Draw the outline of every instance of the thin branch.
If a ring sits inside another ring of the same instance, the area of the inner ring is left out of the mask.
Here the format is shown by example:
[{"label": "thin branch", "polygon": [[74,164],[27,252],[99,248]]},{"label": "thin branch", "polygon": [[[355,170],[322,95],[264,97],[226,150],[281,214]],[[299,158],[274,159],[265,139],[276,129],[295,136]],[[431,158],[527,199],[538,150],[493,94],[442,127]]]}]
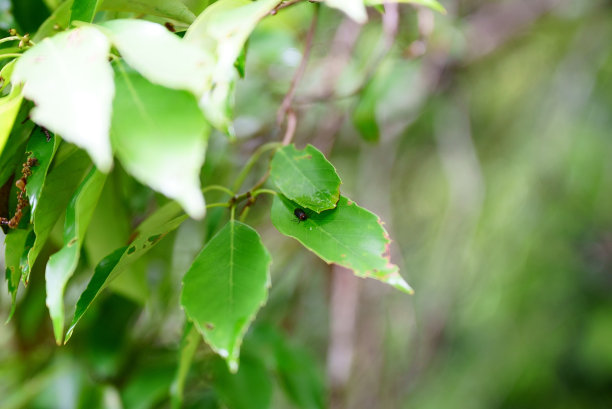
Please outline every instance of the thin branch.
[{"label": "thin branch", "polygon": [[313,16],[305,41],[304,50],[301,62],[293,77],[288,90],[281,104],[277,113],[276,126],[280,128],[291,106],[297,85],[302,78],[304,74],[309,58],[313,40],[318,18],[319,5],[317,3],[317,7]]},{"label": "thin branch", "polygon": [[295,112],[290,108],[287,113],[287,127],[282,143],[283,146],[289,145],[291,142],[295,133],[297,125],[297,118]]},{"label": "thin branch", "polygon": [[286,8],[293,5],[301,2],[305,0],[290,0],[280,3],[279,5],[269,12],[269,15],[276,15],[279,10]]}]

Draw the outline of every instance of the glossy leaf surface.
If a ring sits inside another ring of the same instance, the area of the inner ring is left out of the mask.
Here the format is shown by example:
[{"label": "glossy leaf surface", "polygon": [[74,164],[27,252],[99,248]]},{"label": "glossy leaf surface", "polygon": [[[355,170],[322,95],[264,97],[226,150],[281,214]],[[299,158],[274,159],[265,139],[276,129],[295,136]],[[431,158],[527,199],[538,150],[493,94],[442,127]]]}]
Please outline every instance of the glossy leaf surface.
[{"label": "glossy leaf surface", "polygon": [[294,145],[289,145],[278,150],[275,154],[271,163],[270,175],[272,180],[284,195],[301,206],[315,211],[318,213],[335,207],[340,195],[339,189],[341,181],[333,166],[324,156],[321,152],[311,145],[301,150],[297,150]]},{"label": "glossy leaf surface", "polygon": [[76,21],[91,22],[99,5],[101,2],[101,0],[74,0],[71,7],[71,11],[70,22]]},{"label": "glossy leaf surface", "polygon": [[373,278],[388,284],[406,293],[411,293],[412,290],[399,274],[398,267],[390,263],[388,246],[390,241],[380,219],[374,214],[360,207],[345,197],[341,196],[336,208],[317,214],[311,211],[306,220],[299,222],[293,212],[299,205],[278,194],[274,199],[271,211],[271,219],[274,225],[282,234],[295,238],[307,248],[328,263],[334,263],[349,268],[359,277]]},{"label": "glossy leaf surface", "polygon": [[182,1],[178,0],[104,0],[100,8],[102,10],[107,10],[125,12],[130,12],[148,14],[156,16],[174,19],[188,24],[193,22],[196,17]]},{"label": "glossy leaf surface", "polygon": [[183,279],[183,288],[181,296],[181,303],[187,315],[193,322],[211,348],[226,360],[231,371],[237,372],[240,346],[244,335],[259,308],[264,304],[267,298],[270,279],[269,274],[270,256],[256,231],[242,223],[231,220],[210,240],[195,260]]},{"label": "glossy leaf surface", "polygon": [[52,255],[47,263],[45,275],[47,296],[46,301],[51,316],[56,341],[59,345],[63,342],[64,314],[64,305],[63,298],[65,286],[77,267],[84,236],[106,179],[106,175],[93,168],[83,181],[74,195],[66,211],[66,216],[64,228],[64,245],[60,251]]},{"label": "glossy leaf surface", "polygon": [[124,65],[118,65],[116,77],[116,95],[113,106],[112,141],[117,156],[127,171],[141,182],[179,202],[191,217],[202,218],[205,213],[204,198],[200,190],[199,174],[204,158],[209,128],[201,112],[193,95],[185,91],[172,90],[152,83]]},{"label": "glossy leaf surface", "polygon": [[[19,110],[22,100],[21,86],[12,86],[10,93],[6,96],[0,98],[0,152],[2,152],[7,141]],[[5,87],[9,80],[14,66],[13,61],[2,68],[0,75],[4,82],[2,87]]]},{"label": "glossy leaf surface", "polygon": [[30,114],[34,122],[61,135],[66,140],[76,144],[86,150],[100,170],[109,171],[112,165],[112,155],[109,134],[111,109],[114,90],[112,69],[108,63],[109,41],[102,33],[92,27],[81,27],[43,40],[25,53],[16,63],[13,75],[14,83],[24,82],[23,95],[36,103]]}]

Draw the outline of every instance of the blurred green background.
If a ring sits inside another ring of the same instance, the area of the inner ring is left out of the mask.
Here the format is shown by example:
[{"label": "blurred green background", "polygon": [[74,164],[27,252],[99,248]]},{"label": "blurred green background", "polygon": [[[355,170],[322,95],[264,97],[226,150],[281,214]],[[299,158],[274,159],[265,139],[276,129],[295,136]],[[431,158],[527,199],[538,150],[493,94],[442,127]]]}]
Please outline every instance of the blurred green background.
[{"label": "blurred green background", "polygon": [[[393,241],[391,257],[416,292],[411,298],[374,280],[362,280],[323,262],[274,230],[268,219],[269,202],[259,201],[248,220],[260,233],[273,256],[271,296],[245,340],[239,375],[232,377],[204,345],[200,345],[186,387],[186,407],[272,408],[408,408],[431,409],[510,408],[612,408],[612,2],[600,0],[443,0],[447,15],[405,5],[399,6],[399,32],[386,35],[380,14],[371,9],[369,24],[359,27],[332,9],[322,8],[309,64],[296,93],[297,146],[312,143],[326,154],[343,180],[342,192],[382,217]],[[98,301],[66,347],[55,347],[44,299],[43,266],[38,265],[27,292],[22,291],[14,320],[0,328],[0,408],[168,408],[168,391],[174,375],[183,319],[177,300],[182,274],[225,215],[221,209],[200,222],[190,221],[165,239],[124,283]],[[213,136],[203,175],[204,183],[228,184],[255,147],[271,139],[276,111],[299,61],[314,6],[305,2],[263,20],[249,42],[245,80],[239,82],[235,125],[239,141],[231,145],[220,135]],[[134,183],[123,192],[132,216],[141,213],[153,194]],[[97,260],[86,255],[67,299],[73,305]],[[2,30],[14,24],[5,1],[0,1]],[[1,291],[0,317],[9,314],[9,296]],[[52,241],[47,248],[47,256],[58,248]],[[386,56],[383,52],[391,39],[395,41]]]}]

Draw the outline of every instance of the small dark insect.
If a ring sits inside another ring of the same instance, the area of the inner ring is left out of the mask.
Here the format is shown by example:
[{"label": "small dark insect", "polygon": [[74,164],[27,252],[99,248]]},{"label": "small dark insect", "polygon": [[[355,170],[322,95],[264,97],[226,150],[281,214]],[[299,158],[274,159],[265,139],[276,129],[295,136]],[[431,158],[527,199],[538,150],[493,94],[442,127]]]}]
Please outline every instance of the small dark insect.
[{"label": "small dark insect", "polygon": [[173,33],[177,31],[176,30],[173,24],[169,22],[166,22],[164,25],[168,31],[173,32]]},{"label": "small dark insect", "polygon": [[47,143],[48,142],[50,142],[51,138],[51,136],[49,132],[46,128],[41,126],[41,131],[45,134]]},{"label": "small dark insect", "polygon": [[303,209],[298,208],[294,210],[294,215],[299,219],[298,222],[307,220],[308,219],[308,215],[307,214]]}]

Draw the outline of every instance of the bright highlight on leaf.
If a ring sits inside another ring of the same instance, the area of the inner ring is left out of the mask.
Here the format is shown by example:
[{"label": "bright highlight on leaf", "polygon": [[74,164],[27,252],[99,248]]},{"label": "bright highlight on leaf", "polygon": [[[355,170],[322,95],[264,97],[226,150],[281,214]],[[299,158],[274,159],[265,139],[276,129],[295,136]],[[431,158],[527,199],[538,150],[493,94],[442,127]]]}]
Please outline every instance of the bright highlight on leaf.
[{"label": "bright highlight on leaf", "polygon": [[214,68],[213,57],[200,47],[184,40],[173,34],[161,25],[147,21],[126,19],[124,20],[114,20],[103,23],[100,28],[106,34],[128,64],[151,82],[170,88],[191,91],[195,96],[200,96],[206,90],[210,89],[211,75]]},{"label": "bright highlight on leaf", "polygon": [[212,349],[226,360],[231,371],[237,372],[240,347],[242,339],[259,308],[266,302],[270,283],[269,270],[271,259],[257,232],[250,227],[232,219],[206,245],[185,275],[181,297],[181,303],[187,315],[194,323]]},{"label": "bright highlight on leaf", "polygon": [[334,167],[324,156],[321,152],[311,145],[301,150],[297,150],[293,144],[282,148],[276,152],[272,161],[270,175],[272,180],[284,195],[303,207],[314,210],[318,213],[335,207],[340,195],[339,189],[341,181]]},{"label": "bright highlight on leaf", "polygon": [[127,171],[141,182],[179,202],[191,217],[202,218],[205,213],[205,203],[200,188],[199,174],[204,160],[209,128],[201,112],[193,95],[185,91],[174,90],[153,84],[121,63],[117,65],[116,84],[116,95],[113,107],[112,132],[112,142],[117,156]]},{"label": "bright highlight on leaf", "polygon": [[299,206],[281,195],[277,195],[274,199],[271,211],[271,219],[274,225],[282,234],[295,238],[307,248],[328,263],[334,263],[352,269],[357,276],[376,279],[407,293],[412,293],[412,289],[399,274],[398,267],[390,262],[388,248],[390,241],[380,219],[374,214],[360,207],[345,197],[341,196],[335,209],[326,211],[319,214],[311,212],[306,220],[299,223],[293,211]]},{"label": "bright highlight on leaf", "polygon": [[23,95],[36,103],[30,114],[34,122],[60,135],[66,140],[75,144],[86,150],[101,171],[108,172],[112,165],[112,155],[109,135],[112,101],[114,92],[113,73],[108,63],[109,41],[100,31],[91,27],[82,27],[77,29],[55,35],[51,38],[47,38],[26,52],[17,61],[12,79],[15,84],[24,82]]},{"label": "bright highlight on leaf", "polygon": [[[0,98],[0,153],[2,152],[9,136],[22,101],[22,94],[20,86],[12,86],[10,93],[7,96]],[[4,82],[1,86],[0,89],[5,88],[7,83],[10,79],[14,65],[13,61],[2,68],[0,75]]]},{"label": "bright highlight on leaf", "polygon": [[367,14],[366,9],[364,4],[364,0],[325,0],[325,4],[330,7],[338,9],[343,12],[357,23],[362,24],[367,21]]},{"label": "bright highlight on leaf", "polygon": [[199,103],[213,125],[227,133],[233,135],[232,125],[233,95],[234,85],[238,74],[233,65],[239,56],[250,34],[255,28],[258,21],[266,15],[279,4],[281,0],[260,0],[252,2],[247,0],[220,0],[209,6],[204,11],[189,28],[185,36],[185,40],[194,44],[213,57],[215,61],[215,66],[212,76],[212,87],[206,90],[201,96]]}]

